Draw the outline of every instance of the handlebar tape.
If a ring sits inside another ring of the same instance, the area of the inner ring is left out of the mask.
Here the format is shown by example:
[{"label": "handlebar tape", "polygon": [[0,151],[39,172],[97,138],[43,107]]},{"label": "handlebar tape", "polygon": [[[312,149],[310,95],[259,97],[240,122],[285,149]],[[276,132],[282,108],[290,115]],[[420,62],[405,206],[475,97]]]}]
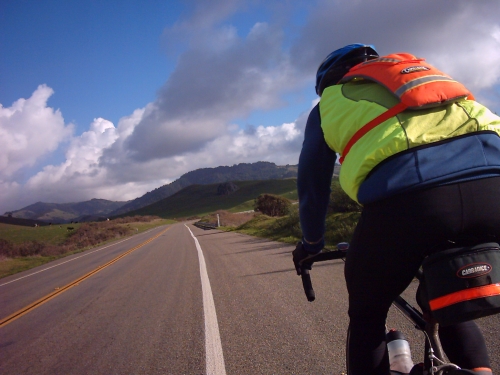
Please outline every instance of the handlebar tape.
[{"label": "handlebar tape", "polygon": [[310,275],[309,270],[305,269],[303,269],[301,273],[302,282],[304,290],[304,291],[309,302],[311,302],[315,300],[315,293],[313,289]]}]

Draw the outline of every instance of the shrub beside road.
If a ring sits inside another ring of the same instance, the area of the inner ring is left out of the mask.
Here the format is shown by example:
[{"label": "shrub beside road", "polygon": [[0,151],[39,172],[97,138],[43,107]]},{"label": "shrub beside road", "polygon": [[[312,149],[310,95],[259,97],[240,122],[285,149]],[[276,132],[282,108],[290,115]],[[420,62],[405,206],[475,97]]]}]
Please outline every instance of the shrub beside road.
[{"label": "shrub beside road", "polygon": [[[243,223],[236,221],[232,223],[230,216],[226,215],[225,219],[222,223],[222,230],[233,231],[282,242],[291,243],[295,243],[301,240],[302,236],[300,227],[298,205],[287,205],[287,215],[281,215],[271,216],[260,213],[256,213],[246,219]],[[334,247],[341,242],[350,242],[356,226],[359,220],[361,213],[361,206],[349,198],[345,192],[341,189],[338,181],[333,181],[326,221],[326,225],[325,240],[327,249]],[[256,209],[258,201],[256,199],[255,205]]]}]

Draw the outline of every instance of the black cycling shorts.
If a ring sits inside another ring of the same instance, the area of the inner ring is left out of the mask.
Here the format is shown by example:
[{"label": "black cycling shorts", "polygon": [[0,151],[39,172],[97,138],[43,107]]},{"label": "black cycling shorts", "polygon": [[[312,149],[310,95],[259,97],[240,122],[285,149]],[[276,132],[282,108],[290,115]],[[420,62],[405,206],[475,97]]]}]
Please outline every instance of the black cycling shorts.
[{"label": "black cycling shorts", "polygon": [[[375,356],[384,356],[385,346],[379,341],[384,339],[385,320],[392,301],[405,290],[414,277],[425,256],[447,246],[452,241],[462,244],[469,244],[475,242],[500,242],[500,176],[484,179],[467,181],[399,195],[377,202],[365,205],[359,222],[353,237],[346,261],[345,274],[349,294],[350,338],[350,362],[366,359],[370,352]],[[487,361],[487,353],[477,354],[477,366],[484,366]],[[386,360],[373,358],[374,363]]]}]

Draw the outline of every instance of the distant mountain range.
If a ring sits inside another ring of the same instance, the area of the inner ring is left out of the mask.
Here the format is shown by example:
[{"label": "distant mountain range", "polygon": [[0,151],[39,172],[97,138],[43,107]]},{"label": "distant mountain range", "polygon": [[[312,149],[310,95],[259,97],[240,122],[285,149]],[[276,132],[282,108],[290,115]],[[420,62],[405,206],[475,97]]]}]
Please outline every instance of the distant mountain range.
[{"label": "distant mountain range", "polygon": [[65,223],[73,221],[94,221],[108,217],[122,215],[150,205],[168,197],[191,185],[204,185],[234,181],[266,180],[292,178],[297,176],[297,165],[278,166],[269,162],[257,162],[255,163],[243,163],[231,166],[222,166],[214,168],[203,168],[186,173],[172,183],[164,185],[136,199],[126,202],[115,202],[102,199],[94,199],[84,202],[59,204],[39,202],[15,211],[5,213],[5,216],[56,223]]},{"label": "distant mountain range", "polygon": [[53,223],[66,223],[76,221],[93,221],[105,218],[112,212],[128,202],[117,202],[101,199],[92,199],[88,201],[75,203],[66,203],[62,204],[38,202],[23,208],[19,210],[5,213],[5,216],[10,216],[14,218],[34,220]]}]

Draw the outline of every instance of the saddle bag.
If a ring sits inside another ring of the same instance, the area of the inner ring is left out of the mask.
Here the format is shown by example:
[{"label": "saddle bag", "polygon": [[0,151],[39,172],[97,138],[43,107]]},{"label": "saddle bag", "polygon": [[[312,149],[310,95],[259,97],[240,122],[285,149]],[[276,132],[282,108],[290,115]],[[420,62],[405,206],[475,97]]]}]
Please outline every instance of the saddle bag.
[{"label": "saddle bag", "polygon": [[425,290],[427,306],[440,325],[445,326],[495,314],[500,312],[500,246],[496,243],[485,243],[472,247],[466,247],[450,249],[434,254],[426,258],[423,263],[423,289]]}]

